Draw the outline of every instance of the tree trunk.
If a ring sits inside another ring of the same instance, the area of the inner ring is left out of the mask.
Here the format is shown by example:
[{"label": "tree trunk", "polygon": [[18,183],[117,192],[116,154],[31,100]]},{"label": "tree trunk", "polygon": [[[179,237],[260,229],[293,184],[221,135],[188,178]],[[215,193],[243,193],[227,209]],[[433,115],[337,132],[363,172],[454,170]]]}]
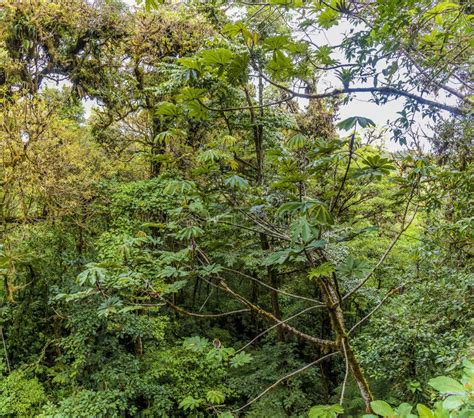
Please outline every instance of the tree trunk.
[{"label": "tree trunk", "polygon": [[[159,176],[161,172],[162,162],[157,159],[165,153],[164,143],[157,137],[161,132],[163,128],[160,118],[152,115],[152,144],[150,153],[151,155],[151,161],[150,174],[152,178]],[[153,113],[153,109],[149,111]]]},{"label": "tree trunk", "polygon": [[[263,125],[258,123],[256,114],[254,108],[249,109],[253,133],[255,150],[257,174],[256,175],[256,182],[258,186],[262,186],[264,182],[264,160],[263,137]],[[280,308],[278,290],[271,290],[270,292],[272,311],[273,315],[280,321],[282,317]],[[270,265],[267,269],[267,281],[274,289],[278,289],[279,285],[279,280],[273,268]],[[263,116],[263,81],[261,77],[259,77],[258,88],[258,101],[260,108],[259,115],[261,119]],[[267,237],[264,233],[260,233],[260,237],[261,247],[263,251],[267,251],[271,248]],[[284,328],[280,326],[277,329],[278,335],[277,337],[279,341],[284,341]],[[250,94],[247,89],[245,89],[246,98],[250,108],[253,104]]]},{"label": "tree trunk", "polygon": [[[367,413],[371,411],[370,403],[373,399],[371,391],[363,370],[351,346],[344,322],[344,315],[340,303],[340,299],[335,286],[328,277],[321,277],[318,282],[321,292],[322,298],[327,307],[329,314],[332,328],[336,336],[336,342],[349,367],[352,375],[358,387],[366,407]],[[312,268],[316,266],[310,254],[306,252],[307,259]]]}]

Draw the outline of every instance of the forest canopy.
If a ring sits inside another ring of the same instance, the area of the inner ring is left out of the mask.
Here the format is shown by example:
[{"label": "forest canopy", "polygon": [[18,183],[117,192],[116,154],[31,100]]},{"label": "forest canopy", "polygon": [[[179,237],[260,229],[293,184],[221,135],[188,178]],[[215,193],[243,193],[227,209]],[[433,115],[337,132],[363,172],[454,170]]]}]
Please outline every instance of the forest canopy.
[{"label": "forest canopy", "polygon": [[5,0],[0,11],[0,417],[354,417],[445,418],[474,416],[473,314],[472,107],[474,100],[472,74],[474,8],[469,1],[411,0],[126,1],[116,0]]}]

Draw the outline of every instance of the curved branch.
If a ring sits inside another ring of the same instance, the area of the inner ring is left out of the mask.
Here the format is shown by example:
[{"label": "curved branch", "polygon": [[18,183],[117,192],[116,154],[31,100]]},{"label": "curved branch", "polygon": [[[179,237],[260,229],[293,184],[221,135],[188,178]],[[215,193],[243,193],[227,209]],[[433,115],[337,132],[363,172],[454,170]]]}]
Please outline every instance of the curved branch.
[{"label": "curved branch", "polygon": [[339,353],[338,352],[334,352],[326,355],[296,370],[281,378],[274,383],[268,387],[262,392],[246,404],[239,408],[232,411],[233,413],[239,412],[246,408],[266,394],[268,392],[277,386],[283,381],[292,377],[317,364],[326,359]]},{"label": "curved branch", "polygon": [[345,185],[350,168],[351,165],[354,148],[355,137],[356,131],[356,127],[354,127],[354,130],[350,138],[349,145],[348,163],[347,163],[344,175],[336,196],[334,200],[331,203],[329,211],[332,212],[336,206],[338,202],[340,196]]},{"label": "curved branch", "polygon": [[227,285],[222,278],[219,284],[220,288],[247,306],[258,314],[278,324],[282,328],[286,330],[295,336],[302,339],[307,341],[317,346],[332,348],[336,348],[338,344],[334,341],[319,338],[305,333],[293,327],[288,325],[277,318],[271,313],[265,310],[254,304],[244,297],[233,290]]},{"label": "curved branch", "polygon": [[349,335],[356,329],[371,317],[376,311],[380,309],[387,299],[402,289],[406,285],[404,284],[390,290],[374,308],[364,317],[358,322],[348,331],[348,335]]},{"label": "curved branch", "polygon": [[284,323],[288,322],[293,319],[303,314],[308,311],[313,310],[317,308],[320,308],[320,306],[311,306],[285,319],[280,321],[268,328],[263,331],[246,344],[238,350],[237,350],[236,354],[244,350],[258,339],[269,332],[273,329],[279,326]]},{"label": "curved branch", "polygon": [[342,347],[345,361],[345,372],[341,390],[340,400],[339,405],[343,405],[344,398],[346,385],[348,380],[349,372],[349,360],[347,355],[347,351],[346,351],[344,339],[342,339],[341,342]]},{"label": "curved branch", "polygon": [[249,279],[256,282],[263,286],[279,293],[283,295],[303,300],[315,303],[319,306],[321,306],[322,307],[326,305],[317,300],[307,297],[291,293],[278,289],[277,289],[258,279],[254,277],[237,270],[232,269],[224,267],[223,268],[223,269],[233,273],[241,275],[241,276]]},{"label": "curved branch", "polygon": [[152,296],[157,297],[163,301],[175,311],[188,316],[204,318],[216,318],[230,315],[239,313],[250,312],[250,309],[242,309],[228,312],[212,314],[204,314],[192,312],[186,310],[174,304],[170,301],[163,297],[157,293],[153,293]]},{"label": "curved branch", "polygon": [[[335,341],[323,339],[307,334],[293,327],[288,325],[276,317],[271,313],[256,305],[237,292],[230,288],[222,277],[218,275],[215,276],[219,279],[218,285],[204,278],[202,278],[205,282],[224,291],[258,314],[270,320],[289,332],[290,333],[300,339],[305,340],[315,345],[334,349],[338,347],[337,343]],[[199,254],[203,257],[205,264],[210,264],[209,258],[207,256],[203,251],[198,249]],[[320,307],[320,305],[316,305],[316,307]]]},{"label": "curved branch", "polygon": [[264,103],[260,105],[246,106],[239,107],[221,108],[213,108],[206,105],[202,100],[198,99],[197,100],[203,107],[210,111],[221,112],[239,111],[244,110],[249,110],[258,109],[275,106],[281,104],[285,103],[292,100],[296,96],[292,94],[290,96],[274,102]]},{"label": "curved branch", "polygon": [[272,85],[296,97],[311,99],[319,99],[355,93],[378,93],[382,95],[404,97],[414,100],[418,103],[434,107],[458,116],[464,115],[468,112],[458,107],[452,106],[427,99],[412,93],[393,87],[383,86],[385,87],[360,87],[337,89],[328,92],[317,94],[312,94],[296,92],[289,88],[275,82],[261,73],[262,78]]},{"label": "curved branch", "polygon": [[350,297],[366,284],[366,283],[372,276],[375,272],[383,263],[390,252],[403,234],[409,227],[415,218],[417,211],[417,207],[415,208],[414,213],[410,220],[406,224],[406,217],[409,205],[411,201],[411,197],[410,197],[407,204],[404,215],[403,221],[400,230],[395,237],[378,262],[364,278],[351,290],[342,298],[343,301]]}]

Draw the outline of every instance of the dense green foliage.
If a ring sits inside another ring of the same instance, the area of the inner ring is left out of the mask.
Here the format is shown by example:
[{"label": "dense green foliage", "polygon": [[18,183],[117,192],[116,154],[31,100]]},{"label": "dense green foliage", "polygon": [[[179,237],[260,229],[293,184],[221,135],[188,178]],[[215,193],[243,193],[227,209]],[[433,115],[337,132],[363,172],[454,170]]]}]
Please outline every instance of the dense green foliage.
[{"label": "dense green foliage", "polygon": [[[25,417],[181,417],[308,417],[365,416],[438,418],[467,417],[474,415],[474,367],[472,363],[472,183],[472,89],[469,62],[472,52],[472,5],[463,1],[306,1],[302,0],[178,2],[147,0],[132,8],[119,0],[6,2],[0,8],[0,263],[0,416]],[[380,105],[398,97],[405,101],[398,118],[386,127],[375,126],[369,115],[356,115],[340,121],[339,108],[352,100],[357,93]],[[346,26],[338,47],[320,41],[322,33]],[[427,135],[413,127],[420,113],[432,129]],[[322,90],[320,83],[328,74],[343,87]],[[390,152],[383,139],[397,143],[398,152]],[[85,111],[85,98],[95,103],[90,113]]]}]

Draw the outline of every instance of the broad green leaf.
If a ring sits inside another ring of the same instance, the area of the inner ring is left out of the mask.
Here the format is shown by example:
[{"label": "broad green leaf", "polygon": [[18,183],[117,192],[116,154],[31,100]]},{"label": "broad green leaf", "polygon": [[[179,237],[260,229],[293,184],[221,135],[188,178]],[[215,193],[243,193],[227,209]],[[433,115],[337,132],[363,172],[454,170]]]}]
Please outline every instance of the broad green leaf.
[{"label": "broad green leaf", "polygon": [[192,100],[186,104],[186,108],[188,111],[189,116],[195,119],[200,120],[204,120],[208,119],[208,110],[197,100]]},{"label": "broad green leaf", "polygon": [[216,274],[222,271],[223,269],[223,267],[221,265],[217,264],[210,264],[208,265],[203,266],[199,269],[199,273],[204,276],[210,276],[208,275]]},{"label": "broad green leaf", "polygon": [[79,300],[87,298],[92,295],[96,295],[98,292],[96,289],[92,288],[88,288],[87,290],[79,292],[73,293],[68,294],[62,293],[57,294],[53,299],[54,300],[63,300],[66,302],[70,302]]},{"label": "broad green leaf", "polygon": [[433,413],[429,408],[422,404],[418,404],[417,406],[417,410],[419,415],[419,418],[434,418],[434,414]]},{"label": "broad green leaf", "polygon": [[196,238],[201,236],[204,235],[204,230],[198,226],[196,225],[193,225],[186,227],[175,233],[175,238],[182,241],[183,240],[188,240],[192,238]]},{"label": "broad green leaf", "polygon": [[442,402],[436,402],[434,406],[434,418],[450,418],[450,414],[449,411],[444,408],[443,409]]},{"label": "broad green leaf", "polygon": [[282,49],[289,45],[290,42],[288,36],[284,35],[279,35],[277,36],[273,36],[265,39],[263,43],[263,48],[268,51],[274,51]]},{"label": "broad green leaf", "polygon": [[310,279],[317,278],[325,276],[329,276],[331,273],[335,271],[334,267],[331,262],[325,262],[310,270],[308,277]]},{"label": "broad green leaf", "polygon": [[375,124],[371,119],[365,118],[361,116],[352,116],[349,118],[345,119],[337,124],[336,126],[340,129],[345,130],[343,131],[348,131],[355,127],[357,125],[358,125],[362,128],[366,128],[368,126],[375,126]]},{"label": "broad green leaf", "polygon": [[306,218],[301,218],[300,222],[301,230],[301,237],[304,243],[309,242],[312,237],[312,233],[311,228]]},{"label": "broad green leaf", "polygon": [[429,380],[428,384],[438,391],[443,394],[454,393],[464,393],[465,389],[463,385],[459,382],[449,377],[445,376],[440,376]]},{"label": "broad green leaf", "polygon": [[276,78],[283,79],[289,75],[293,71],[293,66],[292,59],[288,56],[281,50],[275,50],[273,53],[272,58],[269,62],[267,68],[271,75]]},{"label": "broad green leaf", "polygon": [[344,411],[343,407],[339,405],[317,405],[319,406],[314,406],[309,410],[308,414],[308,418],[336,418],[338,415],[343,413]]},{"label": "broad green leaf", "polygon": [[248,27],[244,22],[240,21],[236,22],[227,24],[223,27],[222,32],[223,34],[230,37],[234,37],[240,34],[244,35],[244,37],[250,33],[250,31]]},{"label": "broad green leaf", "polygon": [[196,399],[191,396],[186,396],[179,404],[179,408],[183,409],[185,411],[192,411],[198,408],[205,401],[202,399]]},{"label": "broad green leaf", "polygon": [[165,194],[169,195],[182,194],[191,192],[194,188],[194,183],[191,182],[186,180],[170,180],[165,187],[163,191]]},{"label": "broad green leaf", "polygon": [[308,50],[308,44],[303,41],[297,42],[293,41],[288,44],[285,49],[292,54],[305,54]]},{"label": "broad green leaf", "polygon": [[225,180],[225,184],[233,188],[237,188],[242,189],[247,188],[249,184],[247,180],[237,175],[232,175]]},{"label": "broad green leaf", "polygon": [[292,64],[291,59],[283,52],[279,50],[277,50],[273,52],[272,60],[279,69],[287,68],[291,68]]},{"label": "broad green leaf", "polygon": [[244,53],[246,54],[241,54],[234,57],[234,58],[226,68],[227,74],[229,81],[244,81],[248,79],[248,74],[250,58],[250,54]]},{"label": "broad green leaf", "polygon": [[351,256],[348,256],[342,263],[338,265],[336,269],[338,273],[342,276],[349,277],[358,277],[364,275],[369,269],[370,271],[370,266],[363,260],[358,259]]},{"label": "broad green leaf", "polygon": [[303,4],[303,0],[269,0],[268,3],[271,4],[284,6],[291,7],[296,7],[294,8],[301,7]]},{"label": "broad green leaf", "polygon": [[[158,8],[160,4],[164,4],[165,2],[165,0],[144,0],[145,10],[150,11],[150,10]],[[143,2],[141,0],[137,3],[140,4]]]},{"label": "broad green leaf", "polygon": [[225,400],[225,396],[221,391],[215,390],[211,390],[206,393],[206,398],[210,403],[218,405],[222,404]]},{"label": "broad green leaf", "polygon": [[323,203],[316,200],[309,200],[302,202],[288,202],[280,206],[276,213],[277,216],[282,216],[286,214],[292,215],[299,211],[306,213],[313,218],[319,223],[329,225],[333,224],[333,219],[331,215],[326,207]]},{"label": "broad green leaf", "polygon": [[359,116],[357,118],[357,123],[358,123],[360,127],[364,128],[370,126],[375,126],[375,124],[371,119]]},{"label": "broad green leaf", "polygon": [[205,163],[217,161],[220,159],[220,153],[216,150],[212,149],[208,149],[208,150],[203,151],[197,156],[196,160],[199,162]]},{"label": "broad green leaf", "polygon": [[411,410],[413,409],[412,405],[411,405],[407,403],[402,403],[396,408],[397,418],[406,418],[411,414]]},{"label": "broad green leaf", "polygon": [[290,150],[298,150],[303,148],[306,144],[307,140],[305,136],[301,134],[298,133],[292,137],[288,140],[287,145]]},{"label": "broad green leaf", "polygon": [[205,89],[189,87],[184,87],[186,88],[181,89],[179,95],[176,97],[182,102],[192,101],[200,99],[205,95],[206,91]]},{"label": "broad green leaf", "polygon": [[[186,280],[180,280],[172,283],[166,286],[165,290],[163,290],[162,294],[165,295],[179,292],[182,289],[187,285],[188,281]],[[166,266],[163,270],[169,269],[176,273],[177,269],[174,267],[170,266]],[[159,275],[162,277],[172,277],[176,275],[174,274],[170,275]]]},{"label": "broad green leaf", "polygon": [[370,403],[372,410],[377,414],[384,417],[395,417],[395,412],[390,405],[386,402],[382,400],[377,400]]},{"label": "broad green leaf", "polygon": [[355,127],[357,124],[361,127],[364,128],[368,126],[375,126],[375,123],[370,119],[364,117],[358,116],[353,116],[355,117],[350,117],[338,123],[337,126],[340,129],[348,131]]},{"label": "broad green leaf", "polygon": [[132,306],[127,306],[119,310],[119,313],[125,313],[133,311],[140,310],[144,308],[142,305],[130,305]]},{"label": "broad green leaf", "polygon": [[231,356],[235,354],[235,350],[232,348],[227,348],[220,346],[222,347],[218,348],[213,347],[206,355],[206,359],[212,363],[216,366],[220,366],[224,362],[228,360]]},{"label": "broad green leaf", "polygon": [[101,267],[94,263],[90,263],[86,265],[87,269],[79,274],[77,277],[78,284],[82,285],[95,286],[99,282],[104,281],[106,277],[107,271],[105,268]]},{"label": "broad green leaf", "polygon": [[[155,275],[161,279],[174,278],[186,276],[188,272],[179,268],[172,266],[165,266]],[[174,283],[170,285],[169,285],[163,293],[162,294],[175,292],[180,289],[175,290],[175,285]],[[175,282],[178,283],[180,282]]]},{"label": "broad green leaf", "polygon": [[338,123],[336,126],[340,129],[348,131],[356,125],[356,117],[350,117]]},{"label": "broad green leaf", "polygon": [[207,65],[226,65],[230,63],[235,55],[233,52],[228,49],[224,48],[218,48],[209,50],[203,51],[198,55],[201,57],[203,63]]},{"label": "broad green leaf", "polygon": [[290,214],[290,215],[296,212],[303,207],[303,203],[301,202],[288,202],[283,204],[282,204],[276,212],[277,217],[278,216],[282,216],[286,214]]},{"label": "broad green leaf", "polygon": [[183,346],[184,348],[193,352],[201,352],[210,345],[210,343],[208,339],[197,336],[193,336],[195,337],[190,337],[183,340]]},{"label": "broad green leaf", "polygon": [[432,8],[426,12],[425,11],[425,16],[437,16],[441,13],[445,11],[451,11],[455,10],[459,8],[459,5],[455,3],[447,1],[442,1],[437,4]]},{"label": "broad green leaf", "polygon": [[194,57],[182,57],[177,60],[180,65],[186,68],[195,70],[200,71],[202,70],[202,63],[201,63]]},{"label": "broad green leaf", "polygon": [[332,225],[334,222],[333,218],[331,214],[325,205],[319,202],[312,202],[312,203],[308,211],[309,215],[315,218],[318,223],[324,225]]},{"label": "broad green leaf", "polygon": [[290,226],[291,235],[293,242],[301,240],[305,243],[309,242],[312,239],[313,235],[310,225],[305,217],[300,217],[295,219]]},{"label": "broad green leaf", "polygon": [[262,263],[263,266],[268,266],[278,264],[283,264],[289,257],[289,251],[287,250],[282,250],[284,251],[280,251],[273,253],[263,260]]},{"label": "broad green leaf", "polygon": [[163,131],[159,133],[155,136],[155,141],[162,143],[168,144],[170,141],[170,139],[177,139],[182,138],[186,136],[186,134],[183,130],[175,128],[170,128],[170,129]]},{"label": "broad green leaf", "polygon": [[308,244],[304,247],[308,250],[314,249],[323,248],[327,245],[327,241],[325,240],[313,240]]},{"label": "broad green leaf", "polygon": [[117,313],[123,305],[123,302],[117,297],[113,296],[108,298],[100,304],[100,305],[97,311],[98,315],[99,316],[103,317],[107,317],[111,314],[113,313]]},{"label": "broad green leaf", "polygon": [[316,54],[317,59],[324,65],[332,65],[336,63],[338,61],[336,61],[330,56],[332,52],[333,48],[331,46],[327,45],[323,45],[318,48]]},{"label": "broad green leaf", "polygon": [[450,396],[449,396],[444,400],[442,404],[445,409],[450,410],[456,409],[463,405],[467,399],[465,396],[459,395],[452,395]]},{"label": "broad green leaf", "polygon": [[378,175],[380,176],[389,174],[391,170],[396,169],[391,160],[383,158],[378,155],[368,156],[361,161],[365,165],[364,170],[370,169],[369,174],[374,175]]},{"label": "broad green leaf", "polygon": [[170,116],[177,116],[179,112],[179,111],[178,107],[174,104],[170,102],[163,102],[159,103],[156,109],[156,113],[157,115]]},{"label": "broad green leaf", "polygon": [[339,16],[338,12],[332,7],[327,7],[319,14],[318,19],[318,21],[320,26],[325,29],[328,29],[337,24]]},{"label": "broad green leaf", "polygon": [[234,368],[240,367],[251,362],[253,359],[251,355],[244,352],[240,352],[231,358],[230,363],[231,367]]}]

